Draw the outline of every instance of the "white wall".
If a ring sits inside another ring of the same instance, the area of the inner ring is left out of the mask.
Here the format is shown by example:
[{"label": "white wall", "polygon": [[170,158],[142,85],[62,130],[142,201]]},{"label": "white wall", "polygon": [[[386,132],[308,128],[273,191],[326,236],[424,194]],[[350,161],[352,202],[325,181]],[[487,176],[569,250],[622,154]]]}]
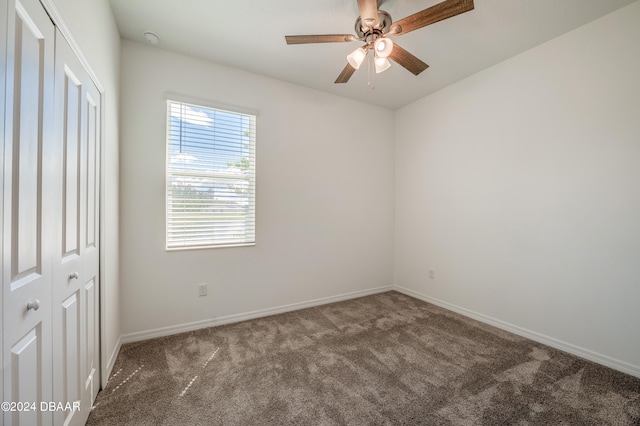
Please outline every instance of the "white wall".
[{"label": "white wall", "polygon": [[102,337],[102,363],[109,362],[109,369],[115,360],[120,341],[119,282],[119,133],[118,125],[119,111],[120,38],[108,0],[47,0],[53,3],[62,16],[63,24],[67,26],[98,79],[104,90],[104,132],[103,163],[102,226],[103,232],[101,274],[104,300],[102,300],[102,316],[105,320],[103,328],[106,332]]},{"label": "white wall", "polygon": [[[640,376],[640,135],[640,1],[629,6],[484,71],[399,110],[396,115],[396,207],[395,284],[434,301]],[[435,270],[435,279],[428,279],[429,268]]]},{"label": "white wall", "polygon": [[[391,285],[393,277],[393,157],[394,115],[392,111],[164,51],[157,48],[124,41],[122,46],[121,173],[121,292],[122,326],[125,339],[148,336],[150,330],[193,323]],[[257,135],[257,243],[255,247],[227,248],[166,252],[165,247],[165,136],[166,106],[163,94],[167,91],[258,111]],[[208,283],[210,295],[198,298],[196,283]]]}]

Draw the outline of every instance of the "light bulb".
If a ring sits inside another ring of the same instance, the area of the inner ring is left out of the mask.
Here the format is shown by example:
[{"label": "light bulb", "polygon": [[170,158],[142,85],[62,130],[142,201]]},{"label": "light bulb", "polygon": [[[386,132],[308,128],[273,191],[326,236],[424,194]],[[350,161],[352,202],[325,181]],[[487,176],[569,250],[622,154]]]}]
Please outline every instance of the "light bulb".
[{"label": "light bulb", "polygon": [[374,61],[375,63],[375,67],[376,73],[380,73],[388,69],[391,65],[389,60],[385,57],[376,56]]},{"label": "light bulb", "polygon": [[350,65],[355,69],[358,69],[364,60],[366,56],[366,51],[364,48],[360,47],[355,50],[350,54],[347,56],[347,60]]},{"label": "light bulb", "polygon": [[374,44],[377,56],[384,58],[388,57],[391,53],[393,49],[393,43],[390,39],[381,37],[376,40]]}]

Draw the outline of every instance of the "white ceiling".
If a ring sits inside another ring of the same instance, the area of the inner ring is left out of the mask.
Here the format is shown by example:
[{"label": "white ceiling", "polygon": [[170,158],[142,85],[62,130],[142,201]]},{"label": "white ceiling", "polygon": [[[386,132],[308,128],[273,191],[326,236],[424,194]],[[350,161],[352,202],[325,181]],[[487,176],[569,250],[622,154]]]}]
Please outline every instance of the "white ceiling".
[{"label": "white ceiling", "polygon": [[[476,0],[474,10],[397,37],[393,40],[431,66],[417,77],[395,63],[385,72],[375,76],[375,90],[368,89],[366,67],[359,69],[345,85],[332,83],[346,64],[346,56],[362,42],[295,45],[286,45],[284,35],[354,33],[354,24],[358,13],[357,0],[110,0],[122,38],[146,44],[143,31],[152,31],[160,36],[159,48],[182,53],[232,67],[393,109],[397,109],[459,80],[631,3],[636,0]],[[379,6],[397,20],[440,2],[442,0],[381,0]]]}]

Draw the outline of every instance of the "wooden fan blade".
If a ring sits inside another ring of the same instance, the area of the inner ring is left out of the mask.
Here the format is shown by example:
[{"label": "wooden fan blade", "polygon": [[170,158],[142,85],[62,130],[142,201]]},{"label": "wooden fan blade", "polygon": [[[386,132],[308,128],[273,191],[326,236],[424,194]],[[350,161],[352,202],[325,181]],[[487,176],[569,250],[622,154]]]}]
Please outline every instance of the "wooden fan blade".
[{"label": "wooden fan blade", "polygon": [[350,78],[356,70],[356,69],[349,64],[347,62],[347,64],[335,81],[335,83],[347,83]]},{"label": "wooden fan blade", "polygon": [[377,0],[358,0],[358,6],[362,23],[364,26],[371,19],[371,25],[374,27],[378,25],[378,9]]},{"label": "wooden fan blade", "polygon": [[324,35],[289,35],[285,36],[286,42],[288,45],[295,44],[323,43],[343,42],[347,42],[356,41],[356,36],[349,34],[328,34]]},{"label": "wooden fan blade", "polygon": [[430,66],[419,59],[415,56],[404,49],[395,43],[392,51],[388,58],[396,62],[417,76],[422,72]]},{"label": "wooden fan blade", "polygon": [[474,0],[446,0],[442,2],[424,10],[416,13],[393,23],[389,31],[395,35],[403,34],[460,14],[474,9]]}]

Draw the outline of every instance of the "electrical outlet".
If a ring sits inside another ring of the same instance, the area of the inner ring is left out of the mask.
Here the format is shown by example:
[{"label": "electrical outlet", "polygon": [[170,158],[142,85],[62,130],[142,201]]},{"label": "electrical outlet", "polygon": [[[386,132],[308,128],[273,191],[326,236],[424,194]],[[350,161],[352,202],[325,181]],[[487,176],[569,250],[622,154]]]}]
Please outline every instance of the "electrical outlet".
[{"label": "electrical outlet", "polygon": [[200,283],[202,284],[198,284],[198,295],[199,297],[206,296],[207,294],[207,284],[205,283]]},{"label": "electrical outlet", "polygon": [[435,279],[435,270],[431,269],[429,269],[428,276],[429,274],[429,279]]}]

